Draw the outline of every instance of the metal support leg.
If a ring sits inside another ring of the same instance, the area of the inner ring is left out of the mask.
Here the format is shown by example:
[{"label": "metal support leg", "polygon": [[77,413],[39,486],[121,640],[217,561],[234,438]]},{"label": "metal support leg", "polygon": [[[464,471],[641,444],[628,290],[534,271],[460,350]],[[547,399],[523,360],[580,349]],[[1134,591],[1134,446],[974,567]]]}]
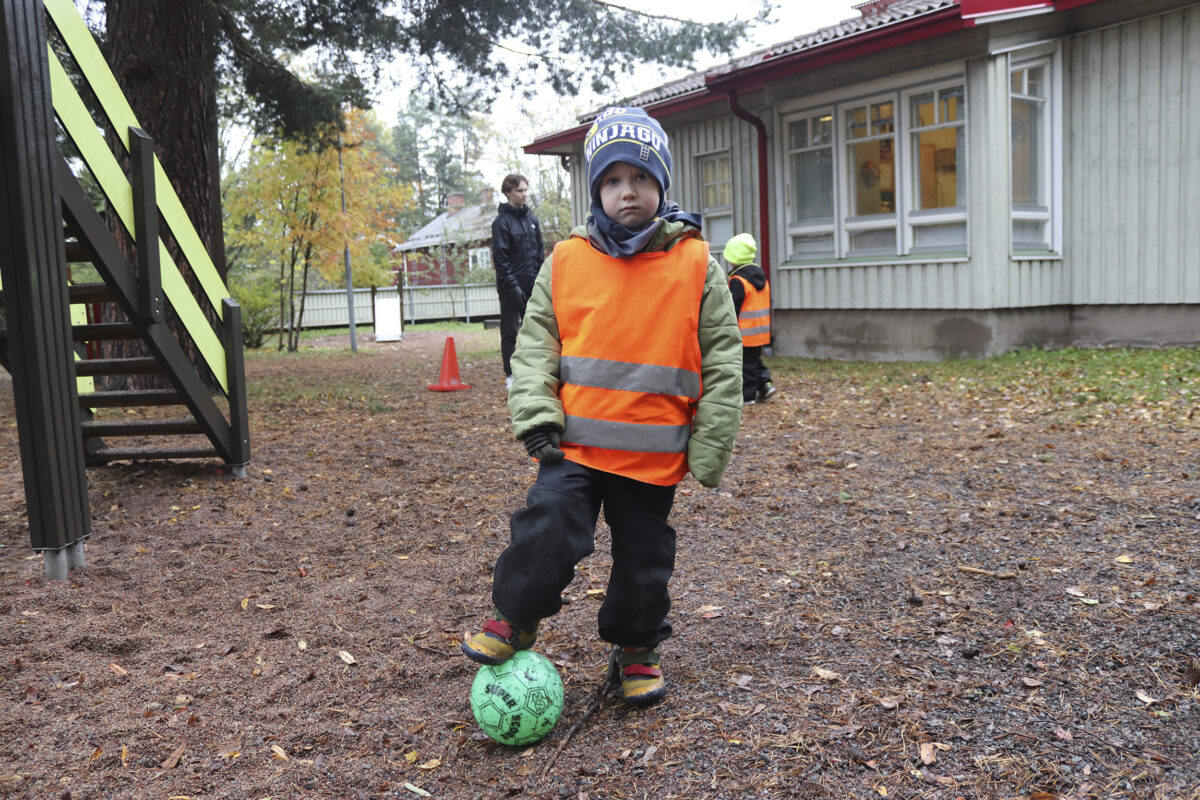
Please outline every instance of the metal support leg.
[{"label": "metal support leg", "polygon": [[81,540],[59,549],[43,551],[44,573],[47,580],[66,580],[71,569],[84,566],[85,562],[85,542]]}]

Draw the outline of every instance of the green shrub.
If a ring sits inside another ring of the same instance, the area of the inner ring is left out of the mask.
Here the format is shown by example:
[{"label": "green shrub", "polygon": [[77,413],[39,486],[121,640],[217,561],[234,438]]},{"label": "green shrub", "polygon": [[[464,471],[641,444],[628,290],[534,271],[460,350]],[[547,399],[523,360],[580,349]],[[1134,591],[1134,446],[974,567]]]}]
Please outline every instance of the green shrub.
[{"label": "green shrub", "polygon": [[277,329],[278,303],[278,295],[270,279],[252,279],[230,276],[230,292],[242,308],[241,326],[242,330],[243,346],[248,349],[256,349],[262,346],[267,335]]}]

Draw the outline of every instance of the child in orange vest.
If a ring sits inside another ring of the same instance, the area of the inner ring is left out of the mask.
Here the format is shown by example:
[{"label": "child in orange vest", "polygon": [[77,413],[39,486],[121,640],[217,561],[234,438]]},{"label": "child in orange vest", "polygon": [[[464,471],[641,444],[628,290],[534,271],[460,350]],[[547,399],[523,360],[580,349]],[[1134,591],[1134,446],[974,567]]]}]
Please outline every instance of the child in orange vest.
[{"label": "child in orange vest", "polygon": [[767,400],[777,392],[772,382],[770,373],[762,360],[763,348],[770,343],[770,288],[765,272],[754,260],[757,252],[756,242],[750,234],[742,233],[733,237],[726,243],[723,254],[729,266],[729,286],[742,338],[743,365],[742,392],[745,406]]},{"label": "child in orange vest", "polygon": [[665,131],[640,108],[608,108],[598,116],[584,142],[592,214],[543,264],[529,300],[512,363],[514,381],[508,400],[515,434],[541,464],[525,506],[511,518],[511,542],[496,562],[493,577],[494,617],[462,643],[463,653],[479,663],[498,664],[534,643],[539,621],[558,612],[577,563],[593,551],[595,526],[602,508],[612,532],[612,569],[598,621],[600,637],[614,646],[609,673],[626,700],[637,707],[653,703],[667,692],[656,647],[671,635],[668,586],[675,560],[675,531],[667,522],[677,484],[690,471],[704,486],[717,486],[730,456],[740,419],[740,336],[723,272],[700,235],[701,219],[664,200],[671,181],[671,156]]}]

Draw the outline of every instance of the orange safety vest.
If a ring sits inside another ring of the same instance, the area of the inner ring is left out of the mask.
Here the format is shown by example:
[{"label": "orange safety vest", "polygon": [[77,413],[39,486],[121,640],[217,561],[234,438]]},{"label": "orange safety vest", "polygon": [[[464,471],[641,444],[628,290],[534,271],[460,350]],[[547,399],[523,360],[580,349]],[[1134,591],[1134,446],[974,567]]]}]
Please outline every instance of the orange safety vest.
[{"label": "orange safety vest", "polygon": [[553,252],[552,296],[561,342],[559,397],[566,417],[560,447],[569,461],[657,485],[675,485],[687,474],[687,449],[695,407],[702,393],[700,348],[698,338],[700,309],[709,260],[707,242],[694,238],[683,239],[667,252],[645,252],[621,259],[606,256],[581,237],[558,243]]},{"label": "orange safety vest", "polygon": [[770,293],[769,282],[764,284],[761,290],[756,288],[751,282],[734,273],[730,278],[738,280],[744,285],[745,297],[738,315],[738,324],[742,337],[743,347],[766,345],[770,344]]}]

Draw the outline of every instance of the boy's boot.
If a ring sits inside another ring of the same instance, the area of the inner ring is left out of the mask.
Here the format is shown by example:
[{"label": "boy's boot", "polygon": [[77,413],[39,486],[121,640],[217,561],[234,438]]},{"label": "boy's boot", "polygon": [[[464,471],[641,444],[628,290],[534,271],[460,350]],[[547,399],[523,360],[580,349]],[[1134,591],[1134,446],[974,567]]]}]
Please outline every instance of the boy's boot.
[{"label": "boy's boot", "polygon": [[761,388],[758,393],[757,398],[760,401],[766,401],[778,392],[772,382],[768,381]]},{"label": "boy's boot", "polygon": [[653,648],[631,648],[615,647],[610,660],[608,677],[611,682],[619,685],[622,697],[633,706],[641,708],[650,705],[665,696],[667,686],[660,667],[660,656]]},{"label": "boy's boot", "polygon": [[536,640],[538,621],[533,622],[530,628],[523,629],[505,619],[497,612],[494,617],[486,622],[481,631],[466,638],[461,645],[462,652],[476,662],[489,665],[498,665],[512,657],[516,651],[530,648]]}]

